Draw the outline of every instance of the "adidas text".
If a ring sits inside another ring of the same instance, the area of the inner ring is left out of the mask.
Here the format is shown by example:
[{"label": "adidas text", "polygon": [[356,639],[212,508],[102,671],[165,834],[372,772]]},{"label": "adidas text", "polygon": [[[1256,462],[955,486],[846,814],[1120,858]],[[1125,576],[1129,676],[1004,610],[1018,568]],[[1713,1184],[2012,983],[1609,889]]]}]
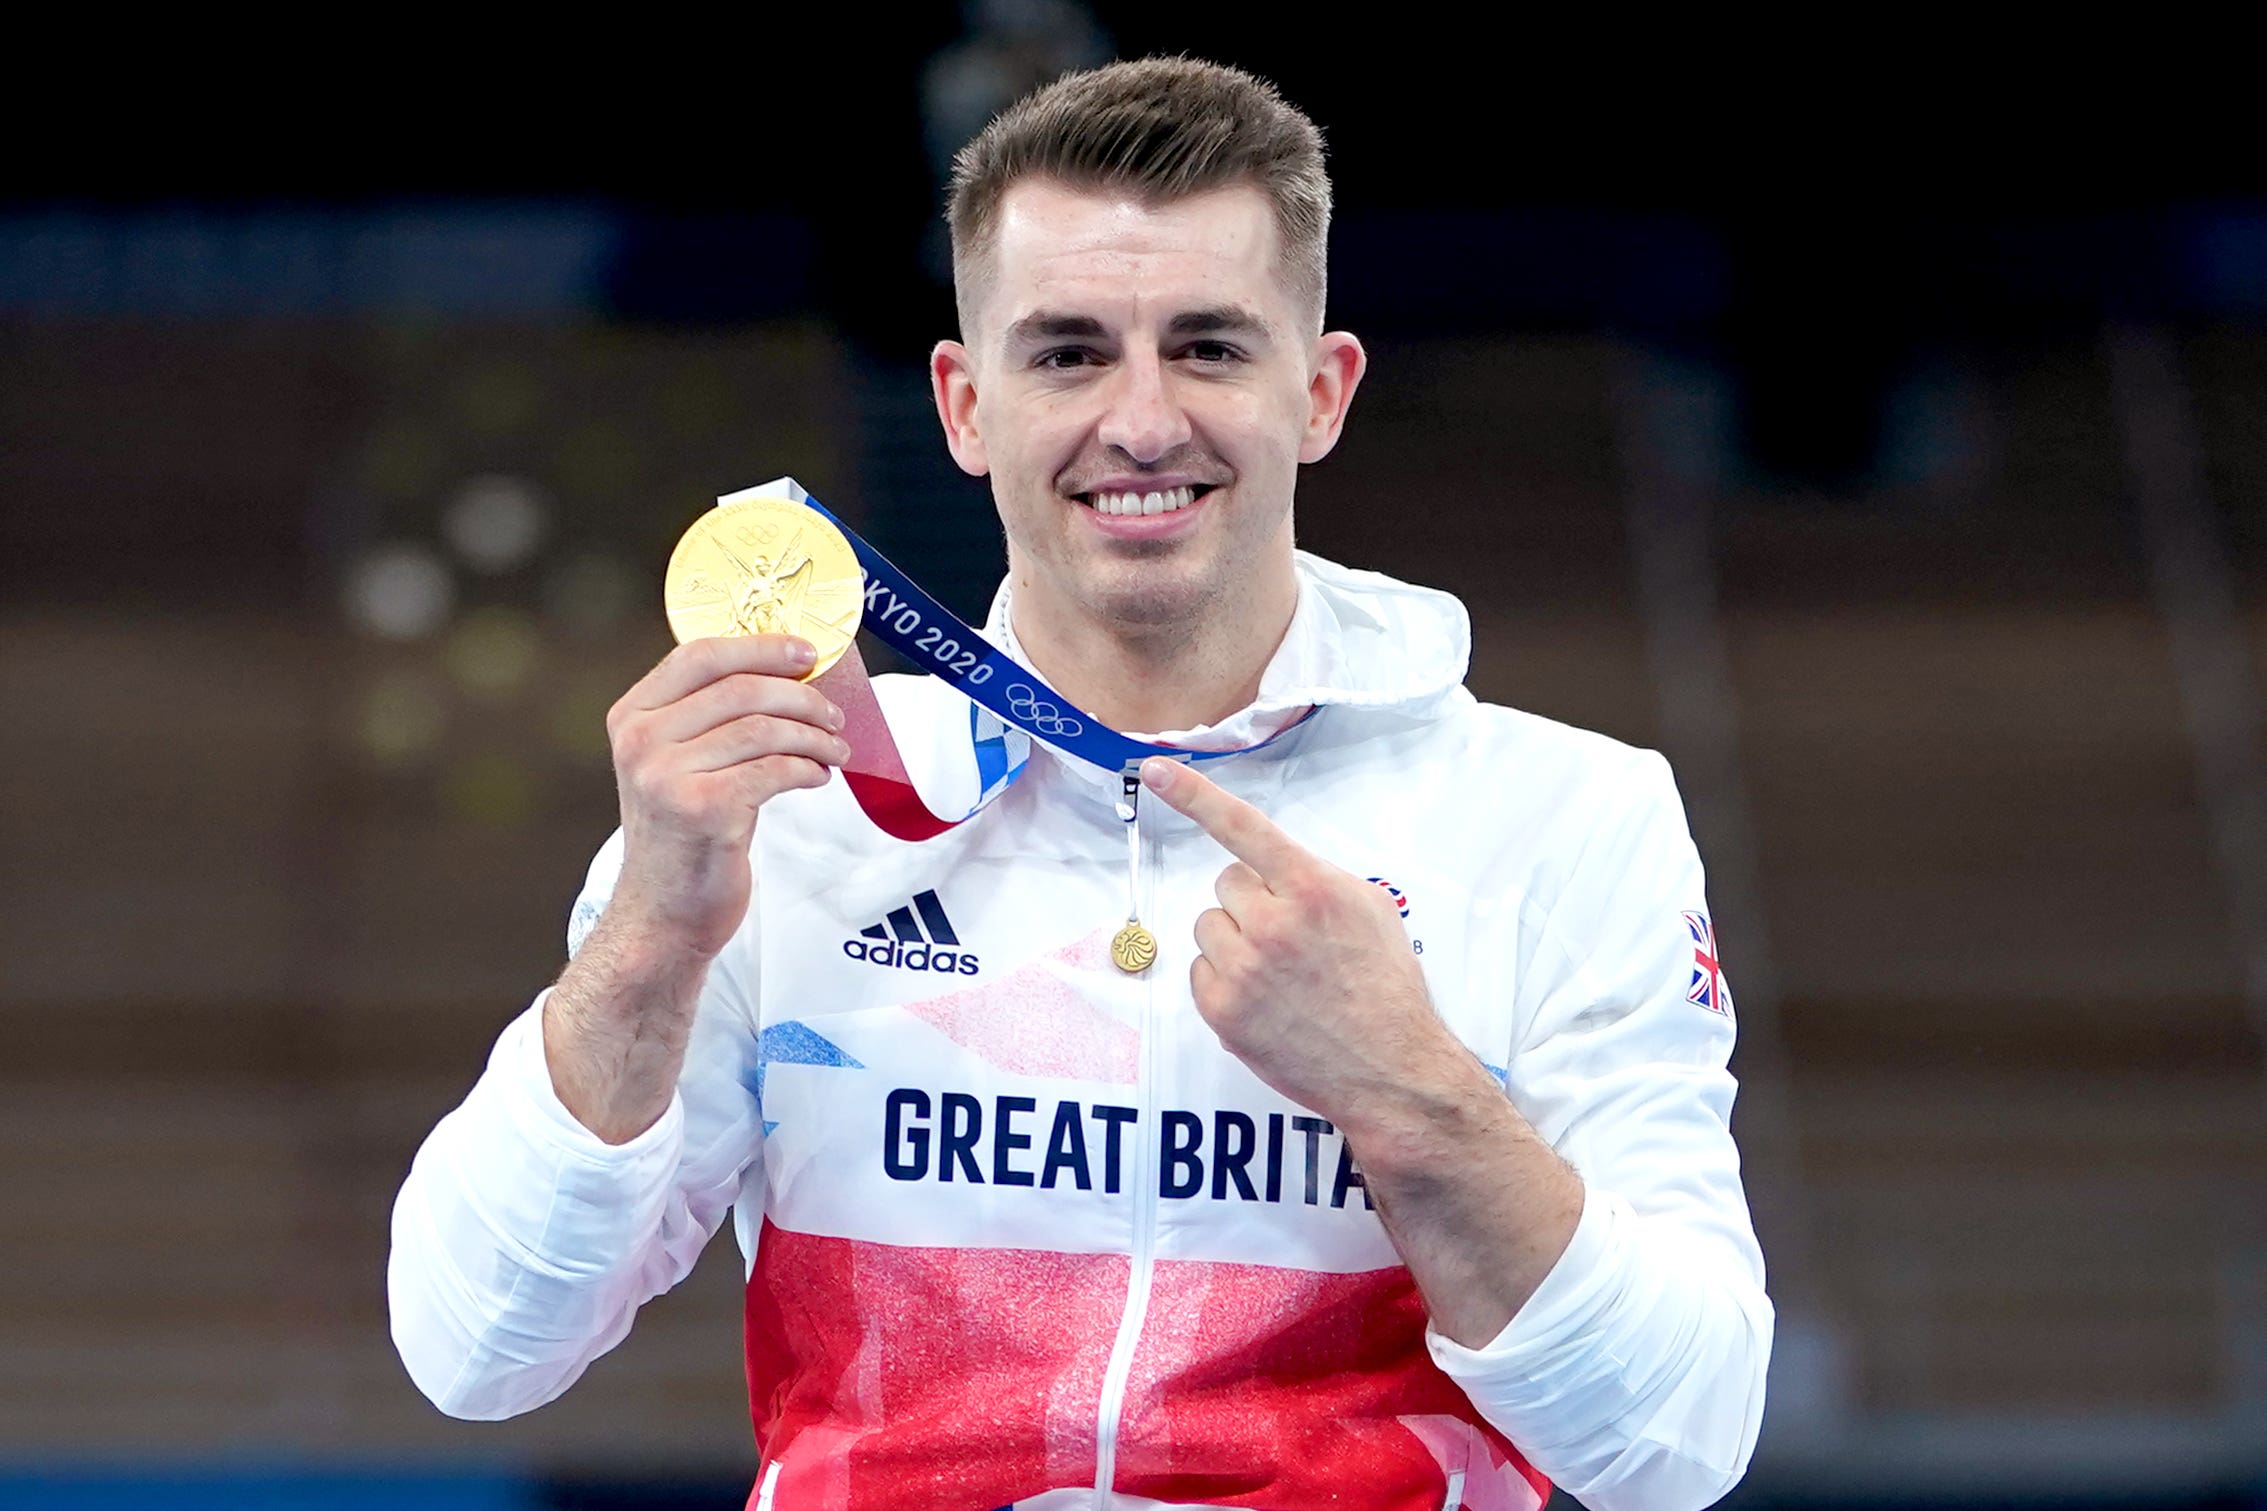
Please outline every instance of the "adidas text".
[{"label": "adidas text", "polygon": [[870,964],[912,970],[923,970],[972,976],[979,972],[979,959],[974,953],[916,943],[908,944],[895,940],[871,942],[860,938],[844,941],[843,952],[848,958]]}]

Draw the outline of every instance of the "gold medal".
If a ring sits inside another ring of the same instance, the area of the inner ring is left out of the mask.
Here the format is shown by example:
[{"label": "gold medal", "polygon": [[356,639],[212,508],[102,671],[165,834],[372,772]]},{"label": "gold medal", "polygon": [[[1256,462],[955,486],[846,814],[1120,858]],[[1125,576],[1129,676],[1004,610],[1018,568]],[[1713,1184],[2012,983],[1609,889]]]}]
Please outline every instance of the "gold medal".
[{"label": "gold medal", "polygon": [[717,506],[694,522],[675,547],[665,577],[665,608],[673,634],[680,643],[703,637],[775,633],[799,636],[814,645],[818,656],[803,680],[813,679],[837,662],[856,638],[863,606],[863,577],[853,550],[839,529],[806,505],[785,499],[763,498]]},{"label": "gold medal", "polygon": [[1128,920],[1111,941],[1110,950],[1113,963],[1122,971],[1129,974],[1137,974],[1145,970],[1154,962],[1157,952],[1157,941],[1147,928],[1137,920]]}]

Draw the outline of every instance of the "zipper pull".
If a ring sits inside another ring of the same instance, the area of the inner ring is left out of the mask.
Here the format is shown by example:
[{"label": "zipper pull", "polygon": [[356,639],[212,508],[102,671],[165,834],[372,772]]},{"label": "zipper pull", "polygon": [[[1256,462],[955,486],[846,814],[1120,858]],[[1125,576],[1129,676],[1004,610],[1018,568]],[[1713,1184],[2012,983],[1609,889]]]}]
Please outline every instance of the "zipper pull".
[{"label": "zipper pull", "polygon": [[1154,962],[1157,952],[1156,937],[1139,921],[1140,869],[1139,799],[1142,790],[1137,768],[1129,766],[1122,772],[1122,793],[1115,806],[1116,814],[1125,826],[1128,840],[1128,912],[1126,922],[1112,939],[1110,951],[1113,962],[1124,973],[1137,974],[1145,970]]}]

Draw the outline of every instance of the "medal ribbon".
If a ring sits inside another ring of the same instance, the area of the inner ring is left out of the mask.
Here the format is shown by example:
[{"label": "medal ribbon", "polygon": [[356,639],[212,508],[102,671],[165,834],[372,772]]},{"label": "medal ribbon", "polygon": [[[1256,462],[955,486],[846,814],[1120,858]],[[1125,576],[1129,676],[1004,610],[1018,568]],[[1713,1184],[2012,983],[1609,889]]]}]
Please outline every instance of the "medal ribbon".
[{"label": "medal ribbon", "polygon": [[[1016,780],[1027,766],[1032,738],[1113,773],[1129,772],[1150,755],[1200,762],[1243,751],[1194,751],[1132,739],[1083,712],[938,602],[790,477],[719,497],[719,507],[758,498],[785,498],[809,507],[840,531],[852,547],[864,577],[862,625],[914,665],[943,679],[971,700],[970,723],[981,793],[972,809],[954,819],[935,814],[915,790],[854,643],[814,684],[844,711],[852,758],[843,770],[851,791],[872,822],[892,836],[912,842],[933,837],[972,817]],[[1308,713],[1249,750],[1271,742],[1313,715]]]}]

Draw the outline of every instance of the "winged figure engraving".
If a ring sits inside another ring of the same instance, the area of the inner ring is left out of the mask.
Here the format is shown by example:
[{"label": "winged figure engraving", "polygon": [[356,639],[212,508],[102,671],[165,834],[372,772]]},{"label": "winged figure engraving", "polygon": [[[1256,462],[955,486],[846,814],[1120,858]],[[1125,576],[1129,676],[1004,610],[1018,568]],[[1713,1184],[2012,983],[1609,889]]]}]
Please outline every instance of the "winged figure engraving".
[{"label": "winged figure engraving", "polygon": [[719,546],[745,576],[733,609],[734,628],[743,633],[798,633],[803,622],[804,602],[814,577],[814,563],[808,552],[799,549],[800,532],[784,545],[776,562],[759,553],[743,560],[720,542]]}]

